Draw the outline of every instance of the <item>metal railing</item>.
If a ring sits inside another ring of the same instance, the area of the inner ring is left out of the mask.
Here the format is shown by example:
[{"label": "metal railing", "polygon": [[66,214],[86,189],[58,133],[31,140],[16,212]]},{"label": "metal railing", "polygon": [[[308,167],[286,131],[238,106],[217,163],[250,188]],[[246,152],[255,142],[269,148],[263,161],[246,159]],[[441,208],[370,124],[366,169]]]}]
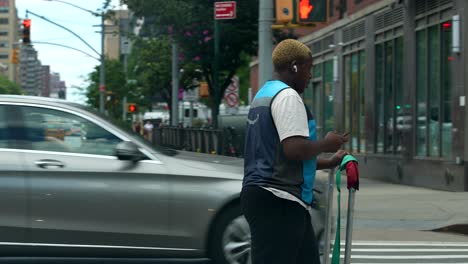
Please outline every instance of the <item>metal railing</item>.
[{"label": "metal railing", "polygon": [[239,137],[239,133],[234,128],[230,127],[222,129],[198,128],[161,127],[153,129],[153,142],[156,144],[182,150],[197,152],[230,156],[242,156],[243,150],[243,138]]}]

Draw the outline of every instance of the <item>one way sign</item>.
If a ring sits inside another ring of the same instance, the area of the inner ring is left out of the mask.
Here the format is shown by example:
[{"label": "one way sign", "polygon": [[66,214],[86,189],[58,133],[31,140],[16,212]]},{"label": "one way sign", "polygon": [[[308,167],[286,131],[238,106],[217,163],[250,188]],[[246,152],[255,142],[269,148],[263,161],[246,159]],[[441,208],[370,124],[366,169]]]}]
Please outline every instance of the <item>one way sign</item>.
[{"label": "one way sign", "polygon": [[214,5],[215,14],[214,15],[216,20],[225,19],[235,19],[236,17],[236,2],[234,1],[226,1],[224,2],[215,2]]}]

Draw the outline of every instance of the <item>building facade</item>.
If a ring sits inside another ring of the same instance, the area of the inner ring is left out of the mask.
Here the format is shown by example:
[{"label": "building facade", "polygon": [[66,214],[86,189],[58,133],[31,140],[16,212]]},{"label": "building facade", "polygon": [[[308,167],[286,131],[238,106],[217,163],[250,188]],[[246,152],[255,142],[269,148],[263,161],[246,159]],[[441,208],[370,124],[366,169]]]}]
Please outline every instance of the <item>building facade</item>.
[{"label": "building facade", "polygon": [[60,75],[60,74],[56,72],[52,72],[50,75],[50,93],[49,97],[56,98],[66,99],[66,86],[65,82],[61,80]]},{"label": "building facade", "polygon": [[42,65],[42,71],[41,75],[42,81],[42,91],[41,96],[46,97],[50,97],[50,86],[51,88],[50,81],[51,77],[50,76],[51,74],[49,65]]},{"label": "building facade", "polygon": [[339,14],[334,14],[329,24],[320,27],[300,40],[310,47],[313,53],[313,80],[304,95],[304,101],[312,110],[317,122],[318,136],[322,137],[329,131],[350,132],[350,142],[345,146],[359,158],[362,176],[384,179],[392,182],[455,191],[468,191],[468,150],[465,146],[468,140],[465,99],[468,85],[466,38],[468,31],[468,0],[383,0],[377,1],[349,0],[345,1],[330,1],[330,5],[340,3]]},{"label": "building facade", "polygon": [[19,28],[19,24],[18,20],[16,7],[15,0],[0,0],[0,73],[12,81],[17,81],[18,65],[13,63],[11,57],[14,49],[18,49],[19,45],[18,42]]},{"label": "building facade", "polygon": [[107,19],[105,22],[106,27],[106,31],[104,45],[104,52],[106,57],[112,59],[121,60],[121,54],[125,53],[128,54],[129,52],[130,38],[129,40],[130,28],[130,17],[129,10],[113,10],[114,16],[113,14],[112,19]]},{"label": "building facade", "polygon": [[20,45],[20,57],[19,61],[20,69],[20,84],[22,88],[26,95],[41,96],[43,88],[42,75],[42,68],[41,63],[38,59],[37,52],[32,45]]}]

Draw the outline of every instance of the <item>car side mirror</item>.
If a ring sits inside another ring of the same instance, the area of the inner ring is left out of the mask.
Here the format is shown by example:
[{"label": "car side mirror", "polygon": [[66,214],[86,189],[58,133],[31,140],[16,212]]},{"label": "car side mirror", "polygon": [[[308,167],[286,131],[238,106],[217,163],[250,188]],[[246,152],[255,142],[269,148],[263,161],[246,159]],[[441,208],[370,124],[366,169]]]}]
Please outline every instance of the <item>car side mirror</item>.
[{"label": "car side mirror", "polygon": [[130,161],[137,162],[143,159],[144,155],[139,151],[138,146],[134,143],[130,141],[123,141],[117,145],[115,150],[115,154],[119,160],[126,160]]}]

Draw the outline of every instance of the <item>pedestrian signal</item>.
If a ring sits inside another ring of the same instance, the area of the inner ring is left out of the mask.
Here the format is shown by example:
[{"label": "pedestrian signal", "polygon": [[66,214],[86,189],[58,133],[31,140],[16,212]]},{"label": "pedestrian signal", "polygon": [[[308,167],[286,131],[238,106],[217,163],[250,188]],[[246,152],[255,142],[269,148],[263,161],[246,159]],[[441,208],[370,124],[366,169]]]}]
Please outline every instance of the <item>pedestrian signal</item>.
[{"label": "pedestrian signal", "polygon": [[206,82],[200,82],[199,92],[199,96],[204,98],[209,97],[209,90],[208,83]]},{"label": "pedestrian signal", "polygon": [[319,22],[327,22],[327,0],[296,0],[297,6],[296,7],[297,13],[297,22],[300,24],[309,24]]},{"label": "pedestrian signal", "polygon": [[283,24],[288,23],[292,21],[294,17],[293,6],[293,0],[276,0],[275,4],[276,22],[278,24]]},{"label": "pedestrian signal", "polygon": [[14,64],[18,64],[19,60],[19,49],[15,48],[11,50],[11,63]]}]

